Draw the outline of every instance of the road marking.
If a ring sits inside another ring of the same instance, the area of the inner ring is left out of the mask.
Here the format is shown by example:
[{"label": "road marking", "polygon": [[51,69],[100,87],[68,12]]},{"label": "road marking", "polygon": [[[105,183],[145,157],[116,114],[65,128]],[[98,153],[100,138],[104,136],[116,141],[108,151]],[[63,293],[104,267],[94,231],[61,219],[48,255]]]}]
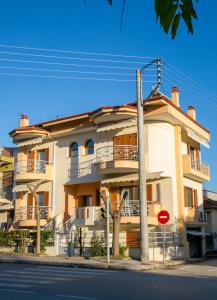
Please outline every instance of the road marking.
[{"label": "road marking", "polygon": [[[70,270],[74,271],[77,270],[75,271],[85,272],[86,270],[90,270],[89,271],[97,273],[98,272],[113,273],[117,273],[120,271],[112,270],[96,269],[81,268],[73,267],[62,267],[46,266],[38,266],[33,270],[38,269],[48,269],[55,270],[53,269],[59,270],[63,270],[70,271]],[[29,267],[28,269],[30,269]]]},{"label": "road marking", "polygon": [[[57,275],[63,278],[63,277],[68,279],[79,278],[90,278],[94,276],[96,274],[88,273],[88,275],[83,274],[69,273],[63,273],[53,274],[52,271],[49,272],[48,273],[44,271],[45,272],[35,270],[34,272],[32,271],[5,271],[4,274],[6,273],[10,274],[25,275],[39,275],[37,276],[43,275],[43,279],[45,274],[46,275],[52,276],[50,275],[58,276]],[[68,277],[65,276],[68,275]],[[102,275],[104,274],[99,274]],[[49,273],[51,272],[51,274]]]},{"label": "road marking", "polygon": [[32,294],[36,294],[36,292],[34,291],[29,291],[21,290],[7,289],[1,289],[1,291],[9,292],[20,293]]},{"label": "road marking", "polygon": [[[23,278],[27,278],[37,279],[42,275],[43,275],[43,279],[55,281],[56,280],[62,281],[65,280],[76,280],[78,278],[84,278],[84,279],[88,278],[92,278],[92,276],[78,276],[73,275],[69,277],[67,277],[64,275],[58,275],[61,277],[54,277],[48,276],[44,276],[44,273],[36,274],[34,275],[26,273],[24,274],[19,274],[20,276],[18,277]],[[2,273],[4,274],[0,274],[0,278],[3,277],[9,277],[13,276],[9,273],[10,274]],[[57,275],[56,273],[55,275]]]},{"label": "road marking", "polygon": [[0,288],[2,285],[2,287],[6,286],[4,287],[9,287],[24,288],[29,288],[33,285],[24,284],[20,284],[6,283],[0,283]]},{"label": "road marking", "polygon": [[55,296],[59,297],[68,298],[86,300],[94,300],[97,298],[88,297],[78,296],[68,295],[60,294]]},{"label": "road marking", "polygon": [[30,273],[39,273],[43,274],[50,273],[58,273],[58,275],[60,274],[69,275],[73,274],[85,276],[86,274],[89,275],[100,275],[98,276],[105,275],[105,276],[108,275],[102,272],[99,272],[97,273],[89,271],[79,272],[72,270],[74,271],[66,271],[50,270],[38,269],[40,268],[34,269],[27,268],[22,271],[18,270],[19,271],[5,271],[5,273],[23,274]]},{"label": "road marking", "polygon": [[53,282],[49,281],[44,281],[46,280],[41,281],[37,281],[32,279],[33,280],[26,278],[28,279],[16,278],[1,278],[0,280],[2,281],[13,282],[11,281],[15,282],[19,282],[23,283],[21,282],[30,283],[35,283],[46,284],[50,284]]}]

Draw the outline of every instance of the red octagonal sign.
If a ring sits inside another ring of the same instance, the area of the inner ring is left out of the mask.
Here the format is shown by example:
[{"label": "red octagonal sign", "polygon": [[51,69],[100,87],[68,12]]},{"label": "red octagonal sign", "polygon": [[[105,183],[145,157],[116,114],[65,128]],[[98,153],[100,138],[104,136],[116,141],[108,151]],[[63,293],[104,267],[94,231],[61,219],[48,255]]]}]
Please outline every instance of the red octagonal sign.
[{"label": "red octagonal sign", "polygon": [[158,219],[159,223],[164,224],[165,224],[169,221],[170,217],[170,216],[169,212],[165,210],[161,210],[158,214]]}]

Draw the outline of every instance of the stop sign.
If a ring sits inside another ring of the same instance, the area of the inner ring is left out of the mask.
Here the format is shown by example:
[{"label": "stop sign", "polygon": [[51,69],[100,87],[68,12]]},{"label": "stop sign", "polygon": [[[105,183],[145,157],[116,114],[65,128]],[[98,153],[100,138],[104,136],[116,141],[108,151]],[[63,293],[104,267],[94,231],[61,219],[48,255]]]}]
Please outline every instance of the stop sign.
[{"label": "stop sign", "polygon": [[169,221],[170,217],[170,216],[169,212],[165,210],[161,210],[158,214],[158,219],[159,223],[164,224],[165,224]]}]

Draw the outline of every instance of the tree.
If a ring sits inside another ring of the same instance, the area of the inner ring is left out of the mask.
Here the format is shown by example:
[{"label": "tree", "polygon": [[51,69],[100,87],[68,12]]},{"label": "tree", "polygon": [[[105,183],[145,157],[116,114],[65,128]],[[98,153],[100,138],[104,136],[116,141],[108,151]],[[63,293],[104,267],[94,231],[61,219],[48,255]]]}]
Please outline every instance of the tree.
[{"label": "tree", "polygon": [[[166,34],[167,33],[171,32],[172,39],[176,38],[177,30],[182,19],[187,27],[189,33],[193,34],[193,27],[192,20],[198,18],[194,7],[194,3],[200,0],[155,0],[155,5],[154,5],[157,21],[159,20],[160,24]],[[121,25],[123,20],[123,16],[126,4],[126,0],[123,0],[121,18]],[[111,6],[114,1],[112,0],[106,0]]]},{"label": "tree", "polygon": [[[110,202],[109,208],[109,212],[106,212],[112,217],[113,225],[112,248],[112,252],[114,257],[115,257],[119,256],[120,252],[120,245],[119,238],[120,228],[121,216],[121,212],[128,194],[126,190],[123,195],[119,204],[119,206],[117,205],[112,209],[111,203]],[[106,207],[106,204],[108,200],[105,193],[102,190],[101,195],[101,196]]]}]

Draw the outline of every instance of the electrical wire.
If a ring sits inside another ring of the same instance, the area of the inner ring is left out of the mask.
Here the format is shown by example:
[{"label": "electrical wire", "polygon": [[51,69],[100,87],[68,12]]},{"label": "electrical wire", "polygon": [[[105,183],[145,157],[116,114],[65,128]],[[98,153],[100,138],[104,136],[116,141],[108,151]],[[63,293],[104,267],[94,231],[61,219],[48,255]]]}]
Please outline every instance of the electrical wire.
[{"label": "electrical wire", "polygon": [[[0,61],[15,62],[28,63],[37,64],[41,64],[65,66],[72,66],[85,67],[96,68],[113,69],[131,70],[137,71],[136,70],[136,68],[129,67],[115,66],[97,65],[85,64],[67,63],[54,62],[40,61],[28,60],[10,59],[4,58],[0,58]],[[149,71],[156,71],[156,69],[146,69]],[[145,73],[144,76],[146,76]]]},{"label": "electrical wire", "polygon": [[88,52],[74,51],[68,50],[52,49],[46,48],[28,47],[24,46],[10,45],[0,44],[0,47],[6,48],[10,48],[28,50],[44,51],[51,52],[64,53],[77,54],[88,55],[101,56],[116,57],[131,58],[150,59],[154,59],[154,57],[148,56],[142,56],[128,55],[118,54],[104,53]]},{"label": "electrical wire", "polygon": [[24,53],[16,52],[4,51],[0,51],[0,54],[5,54],[21,56],[39,57],[48,58],[63,59],[72,60],[87,61],[104,62],[116,63],[131,64],[137,64],[144,65],[144,62],[131,61],[117,60],[104,59],[86,58],[75,57],[61,56],[48,55],[40,54]]},{"label": "electrical wire", "polygon": [[[84,77],[68,76],[64,76],[46,75],[30,74],[18,73],[14,73],[0,72],[0,75],[20,76],[29,77],[47,78],[55,78],[70,79],[87,80],[91,80],[108,81],[125,82],[136,82],[136,80],[121,79],[107,78],[98,78]],[[141,82],[148,83],[156,83],[156,81],[143,81]]]},{"label": "electrical wire", "polygon": [[[5,66],[0,66],[0,69],[8,69],[25,70],[37,71],[50,72],[55,72],[72,73],[89,74],[107,75],[124,76],[134,76],[135,78],[135,74],[129,73],[120,73],[104,72],[86,71],[68,70],[51,69],[35,68],[23,67]],[[153,75],[150,74],[145,76],[149,77],[156,77],[156,75],[154,75]]]}]

